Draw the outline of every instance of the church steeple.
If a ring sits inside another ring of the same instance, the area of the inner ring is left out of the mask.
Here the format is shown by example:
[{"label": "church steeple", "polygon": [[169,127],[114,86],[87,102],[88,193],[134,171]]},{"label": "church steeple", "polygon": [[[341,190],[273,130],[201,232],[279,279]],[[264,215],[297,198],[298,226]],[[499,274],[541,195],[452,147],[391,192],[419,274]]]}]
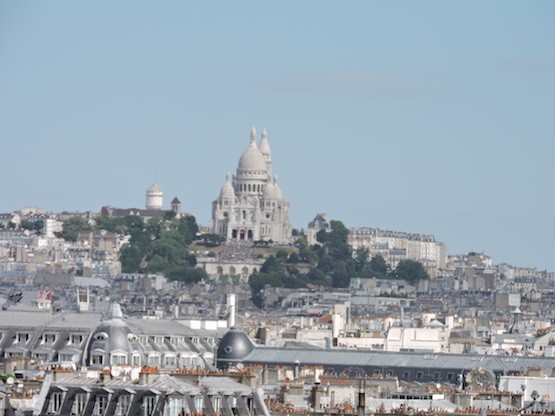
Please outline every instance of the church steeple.
[{"label": "church steeple", "polygon": [[254,126],[251,129],[250,136],[250,140],[251,146],[254,142],[255,145],[256,137],[256,130]]},{"label": "church steeple", "polygon": [[265,127],[262,131],[261,138],[258,147],[264,158],[268,166],[268,169],[271,175],[272,169],[271,151],[267,138],[267,133]]}]

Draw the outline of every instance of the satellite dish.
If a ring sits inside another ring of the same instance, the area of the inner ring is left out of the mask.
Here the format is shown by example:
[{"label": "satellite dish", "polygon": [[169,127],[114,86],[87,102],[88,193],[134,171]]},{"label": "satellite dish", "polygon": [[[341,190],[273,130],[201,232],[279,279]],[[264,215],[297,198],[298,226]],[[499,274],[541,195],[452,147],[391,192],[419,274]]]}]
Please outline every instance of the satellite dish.
[{"label": "satellite dish", "polygon": [[236,365],[237,369],[242,370],[244,369],[244,365],[243,363],[239,363]]},{"label": "satellite dish", "polygon": [[6,379],[6,384],[9,385],[13,385],[15,381],[14,377],[11,376]]},{"label": "satellite dish", "polygon": [[111,375],[116,378],[120,376],[122,372],[121,368],[119,367],[114,366],[111,370]]}]

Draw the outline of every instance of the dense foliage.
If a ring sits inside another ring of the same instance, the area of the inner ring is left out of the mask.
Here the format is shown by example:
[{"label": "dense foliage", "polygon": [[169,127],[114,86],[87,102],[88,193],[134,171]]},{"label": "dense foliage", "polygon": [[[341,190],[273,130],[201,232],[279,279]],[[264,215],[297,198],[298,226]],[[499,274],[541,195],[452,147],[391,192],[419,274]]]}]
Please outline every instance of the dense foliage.
[{"label": "dense foliage", "polygon": [[34,220],[23,219],[20,224],[20,228],[24,229],[36,234],[42,234],[45,223],[44,220],[40,219]]},{"label": "dense foliage", "polygon": [[[161,272],[171,279],[189,282],[198,281],[207,276],[204,270],[195,268],[196,262],[196,257],[188,252],[188,246],[195,239],[198,232],[198,226],[193,216],[186,216],[178,219],[169,215],[161,219],[151,219],[145,222],[142,217],[132,216],[113,218],[102,216],[96,218],[94,229],[110,231],[117,234],[130,236],[129,242],[123,245],[120,251],[120,260],[122,264],[122,271],[126,273],[140,272],[151,273]],[[64,221],[63,230],[59,236],[69,241],[76,241],[79,232],[89,231],[93,230],[86,220],[79,217],[74,217]]]},{"label": "dense foliage", "polygon": [[[253,297],[253,301],[258,307],[263,304],[262,290],[268,286],[289,288],[314,287],[343,288],[348,287],[351,278],[355,277],[384,279],[389,278],[403,279],[412,284],[416,284],[419,280],[429,278],[422,265],[418,262],[410,260],[401,261],[395,270],[389,270],[383,257],[378,255],[370,259],[369,249],[358,249],[354,253],[348,243],[348,230],[341,221],[331,221],[331,229],[318,231],[317,240],[320,244],[309,247],[304,236],[300,235],[295,244],[299,249],[298,253],[291,253],[290,256],[277,254],[268,258],[258,273],[254,273],[249,280]],[[308,265],[309,271],[301,274],[297,267],[303,264]]]},{"label": "dense foliage", "polygon": [[63,227],[62,231],[55,234],[59,237],[67,241],[71,241],[73,242],[77,241],[78,235],[81,232],[87,232],[92,230],[91,226],[88,222],[86,218],[76,216],[69,218],[63,222]]}]

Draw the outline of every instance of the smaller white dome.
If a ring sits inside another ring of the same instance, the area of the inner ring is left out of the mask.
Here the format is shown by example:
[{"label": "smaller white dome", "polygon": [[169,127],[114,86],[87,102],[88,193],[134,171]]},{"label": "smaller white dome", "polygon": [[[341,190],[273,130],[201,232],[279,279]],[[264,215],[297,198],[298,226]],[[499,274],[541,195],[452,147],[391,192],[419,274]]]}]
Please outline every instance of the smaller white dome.
[{"label": "smaller white dome", "polygon": [[162,193],[162,191],[160,187],[155,183],[148,187],[146,193],[149,194],[157,194]]},{"label": "smaller white dome", "polygon": [[226,199],[231,199],[235,198],[235,193],[233,187],[230,182],[225,182],[221,189],[220,194],[220,198]]},{"label": "smaller white dome", "polygon": [[233,186],[230,181],[230,174],[229,171],[226,175],[226,180],[220,191],[220,197],[221,199],[225,198],[234,199],[235,197],[235,192]]},{"label": "smaller white dome", "polygon": [[270,180],[265,187],[264,190],[263,197],[266,199],[277,199],[276,190],[274,185]]},{"label": "smaller white dome", "polygon": [[277,176],[278,175],[274,176],[274,187],[275,191],[276,199],[282,199],[283,197],[283,195],[281,189],[278,184],[278,180]]},{"label": "smaller white dome", "polygon": [[281,189],[277,183],[274,186],[275,198],[278,199],[282,199],[283,197],[283,195]]}]

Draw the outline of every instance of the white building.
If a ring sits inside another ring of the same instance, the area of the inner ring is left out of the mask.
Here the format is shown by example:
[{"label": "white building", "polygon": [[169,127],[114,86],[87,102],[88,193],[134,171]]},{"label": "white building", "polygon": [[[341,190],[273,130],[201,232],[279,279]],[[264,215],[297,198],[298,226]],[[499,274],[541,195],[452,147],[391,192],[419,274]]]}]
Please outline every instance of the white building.
[{"label": "white building", "polygon": [[361,248],[367,248],[371,257],[381,255],[391,268],[395,268],[400,261],[408,259],[421,262],[431,277],[435,277],[437,270],[445,268],[447,260],[446,248],[444,244],[436,241],[434,237],[430,235],[426,235],[392,231],[366,227],[349,228],[348,242],[354,250]]},{"label": "white building", "polygon": [[272,166],[271,151],[268,143],[266,131],[263,130],[260,142],[256,145],[256,132],[254,127],[251,131],[250,145],[241,156],[235,175],[231,178],[229,173],[217,199],[212,204],[212,217],[210,223],[210,232],[225,237],[227,241],[256,241],[261,240],[287,244],[291,238],[291,226],[289,222],[289,202],[283,198],[282,192],[277,182],[277,177],[272,175]]}]

